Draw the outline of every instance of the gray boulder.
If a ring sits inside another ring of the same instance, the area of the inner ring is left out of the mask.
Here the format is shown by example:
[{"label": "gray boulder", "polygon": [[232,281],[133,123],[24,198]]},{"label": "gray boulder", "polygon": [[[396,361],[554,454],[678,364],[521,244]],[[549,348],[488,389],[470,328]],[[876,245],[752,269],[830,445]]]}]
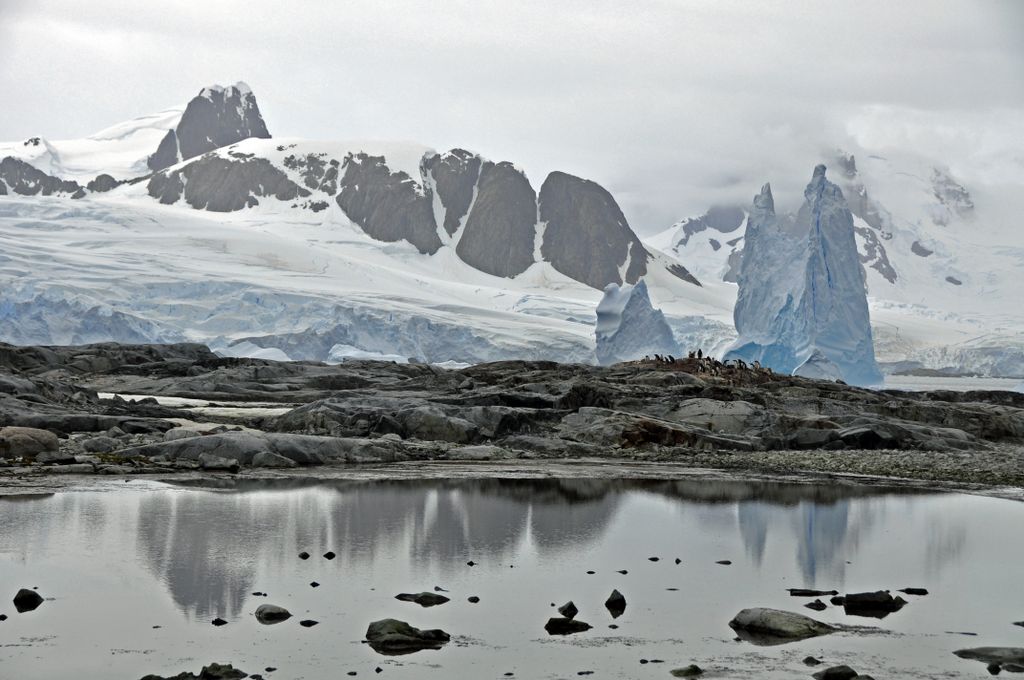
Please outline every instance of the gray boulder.
[{"label": "gray boulder", "polygon": [[198,460],[200,467],[205,470],[211,470],[216,471],[220,470],[234,472],[239,471],[239,463],[233,459],[215,455],[210,453],[204,453],[199,455]]},{"label": "gray boulder", "polygon": [[836,628],[801,614],[768,608],[749,608],[741,611],[728,623],[742,639],[758,645],[777,645],[827,634],[835,632]]},{"label": "gray boulder", "polygon": [[406,622],[394,619],[384,619],[373,622],[369,625],[365,635],[366,640],[374,650],[381,654],[392,655],[406,654],[427,649],[439,649],[452,638],[448,633],[439,629],[433,629],[423,630],[413,627]]},{"label": "gray boulder", "polygon": [[258,622],[265,625],[272,625],[289,619],[292,615],[288,610],[282,607],[270,604],[262,604],[256,610],[255,615]]},{"label": "gray boulder", "polygon": [[254,467],[279,468],[288,468],[295,467],[299,464],[288,458],[269,451],[260,451],[253,456],[251,464]]},{"label": "gray boulder", "polygon": [[36,428],[9,426],[0,428],[0,458],[15,458],[23,456],[30,456],[57,451],[59,447],[59,438],[51,432]]}]

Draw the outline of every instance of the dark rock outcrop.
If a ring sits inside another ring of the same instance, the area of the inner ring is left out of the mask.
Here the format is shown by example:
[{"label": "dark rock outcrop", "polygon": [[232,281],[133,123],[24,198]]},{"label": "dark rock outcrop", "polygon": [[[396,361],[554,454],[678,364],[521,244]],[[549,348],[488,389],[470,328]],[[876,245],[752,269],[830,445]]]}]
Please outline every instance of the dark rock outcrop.
[{"label": "dark rock outcrop", "polygon": [[450,235],[454,235],[462,222],[467,216],[473,201],[483,162],[479,156],[463,149],[454,149],[446,153],[433,155],[423,160],[422,171],[424,175],[432,180],[428,185],[437,196],[444,210],[443,228]]},{"label": "dark rock outcrop", "polygon": [[94,179],[88,182],[87,189],[91,192],[102,193],[110,191],[124,183],[124,182],[117,180],[109,174],[104,173],[99,175]]},{"label": "dark rock outcrop", "polygon": [[[537,218],[536,195],[527,178],[509,162],[493,163],[489,161],[483,164],[476,187],[477,192],[456,249],[457,253],[462,260],[481,271],[498,276],[513,277],[525,271],[534,261],[535,233]],[[446,216],[445,225],[447,230],[448,221]]]},{"label": "dark rock outcrop", "polygon": [[594,182],[560,172],[552,172],[545,180],[539,194],[539,221],[545,225],[540,254],[557,270],[570,277],[601,290],[608,284],[634,283],[647,272],[647,263],[650,255],[630,227],[615,200],[604,188]]},{"label": "dark rock outcrop", "polygon": [[189,102],[176,128],[169,131],[147,163],[151,170],[158,171],[182,161],[196,157],[214,149],[230,145],[251,137],[271,138],[261,115],[254,95],[243,82],[225,88],[214,86],[205,88]]},{"label": "dark rock outcrop", "polygon": [[172,204],[183,198],[193,208],[219,212],[229,212],[259,205],[259,198],[271,197],[284,201],[310,196],[309,190],[296,184],[282,171],[266,159],[243,157],[240,153],[228,159],[211,154],[175,170],[155,173],[149,180],[147,193],[164,204]]},{"label": "dark rock outcrop", "polygon": [[347,156],[343,163],[343,173],[336,201],[345,214],[373,238],[387,242],[406,240],[423,253],[434,254],[442,245],[436,229],[431,201],[416,182],[404,172],[392,172],[383,157],[360,153]]},{"label": "dark rock outcrop", "polygon": [[1,193],[7,194],[7,190],[16,194],[28,196],[40,195],[44,196],[63,195],[75,199],[85,196],[85,189],[76,182],[71,180],[66,180],[49,175],[24,161],[7,155],[0,162],[0,188],[4,189]]}]

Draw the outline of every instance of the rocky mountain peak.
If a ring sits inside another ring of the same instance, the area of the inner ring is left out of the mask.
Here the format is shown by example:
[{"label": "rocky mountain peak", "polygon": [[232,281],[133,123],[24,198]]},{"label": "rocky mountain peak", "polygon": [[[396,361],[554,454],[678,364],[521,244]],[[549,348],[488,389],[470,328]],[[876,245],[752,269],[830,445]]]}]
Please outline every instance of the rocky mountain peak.
[{"label": "rocky mountain peak", "polygon": [[215,85],[205,87],[188,104],[177,126],[165,135],[154,154],[147,161],[149,168],[154,171],[164,169],[181,161],[196,157],[214,149],[230,145],[251,137],[267,139],[271,137],[261,114],[253,91],[244,83],[240,82],[226,87]]}]

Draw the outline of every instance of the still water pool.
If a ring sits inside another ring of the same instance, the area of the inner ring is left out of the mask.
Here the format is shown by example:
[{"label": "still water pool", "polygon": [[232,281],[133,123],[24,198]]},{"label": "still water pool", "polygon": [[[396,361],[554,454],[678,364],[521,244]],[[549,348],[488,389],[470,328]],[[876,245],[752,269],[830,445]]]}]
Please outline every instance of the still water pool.
[{"label": "still water pool", "polygon": [[[966,495],[899,492],[878,488],[744,482],[554,479],[538,480],[481,479],[308,483],[240,483],[228,489],[165,486],[0,498],[0,615],[0,678],[138,678],[149,673],[171,675],[217,661],[274,679],[357,678],[579,678],[670,678],[669,670],[695,663],[717,678],[809,678],[813,670],[801,662],[808,655],[882,678],[988,677],[983,664],[954,657],[954,649],[986,645],[1024,646],[1024,598],[1024,503]],[[831,623],[871,627],[775,647],[759,647],[737,640],[727,622],[743,607],[791,609]],[[856,591],[925,587],[929,593],[882,620],[847,616],[840,606],[814,613],[786,588]],[[444,649],[397,657],[381,656],[360,641],[370,621],[390,617],[453,634]],[[593,629],[570,637],[549,637],[543,625],[569,599]],[[429,609],[393,598],[400,592],[432,591],[441,587],[452,601]],[[21,587],[35,587],[47,600],[35,611],[17,614],[10,600]],[[285,607],[296,616],[276,626],[260,625],[252,614],[264,602]],[[613,588],[624,594],[628,607],[614,620],[603,605]]]}]

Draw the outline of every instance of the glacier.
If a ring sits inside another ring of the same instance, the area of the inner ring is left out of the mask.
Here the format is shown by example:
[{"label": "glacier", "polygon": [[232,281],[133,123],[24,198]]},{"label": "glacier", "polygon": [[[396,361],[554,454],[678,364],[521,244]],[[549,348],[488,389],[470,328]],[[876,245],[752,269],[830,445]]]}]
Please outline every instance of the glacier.
[{"label": "glacier", "polygon": [[655,354],[680,356],[682,352],[663,313],[652,305],[646,284],[642,279],[635,284],[610,284],[605,287],[603,296],[597,307],[597,316],[595,328],[596,342],[596,354],[599,364],[606,365],[636,359]]},{"label": "glacier", "polygon": [[836,374],[849,383],[863,385],[881,384],[882,376],[875,358],[866,290],[865,272],[859,258],[852,214],[839,187],[826,179],[826,166],[818,164],[804,193],[805,201],[795,216],[777,216],[770,186],[766,183],[754,200],[746,226],[744,250],[738,273],[738,294],[734,317],[738,338],[724,358],[758,362],[779,372],[792,373],[798,371],[817,377]]}]

